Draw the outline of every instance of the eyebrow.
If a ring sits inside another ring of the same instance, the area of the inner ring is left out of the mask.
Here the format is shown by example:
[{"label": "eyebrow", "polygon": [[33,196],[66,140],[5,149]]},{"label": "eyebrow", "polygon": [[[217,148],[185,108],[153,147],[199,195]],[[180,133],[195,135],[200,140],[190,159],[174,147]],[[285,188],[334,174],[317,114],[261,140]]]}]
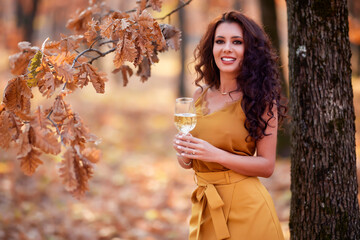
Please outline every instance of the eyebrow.
[{"label": "eyebrow", "polygon": [[[241,36],[232,36],[231,38],[233,39],[234,38],[244,38]],[[226,37],[220,36],[215,36],[215,38],[224,38]]]}]

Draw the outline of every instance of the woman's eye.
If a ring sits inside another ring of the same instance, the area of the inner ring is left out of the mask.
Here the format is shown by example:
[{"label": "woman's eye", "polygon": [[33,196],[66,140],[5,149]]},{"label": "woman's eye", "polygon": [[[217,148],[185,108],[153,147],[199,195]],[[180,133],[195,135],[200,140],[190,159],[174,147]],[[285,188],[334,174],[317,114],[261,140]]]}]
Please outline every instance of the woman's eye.
[{"label": "woman's eye", "polygon": [[243,42],[239,40],[237,40],[233,42],[235,43],[233,44],[240,45],[243,43]]},{"label": "woman's eye", "polygon": [[220,44],[224,42],[223,40],[216,40],[215,42],[216,44]]}]

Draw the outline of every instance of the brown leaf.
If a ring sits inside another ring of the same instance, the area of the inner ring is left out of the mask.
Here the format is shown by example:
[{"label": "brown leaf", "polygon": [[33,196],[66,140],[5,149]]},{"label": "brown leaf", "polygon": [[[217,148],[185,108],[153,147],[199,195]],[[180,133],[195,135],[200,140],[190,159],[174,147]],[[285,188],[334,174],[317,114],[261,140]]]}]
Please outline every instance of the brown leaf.
[{"label": "brown leaf", "polygon": [[106,37],[104,38],[112,39],[112,34],[115,29],[115,27],[113,19],[109,17],[104,20],[100,26],[100,32],[101,36]]},{"label": "brown leaf", "polygon": [[12,125],[9,113],[6,111],[2,111],[0,114],[0,147],[5,148],[5,149],[9,148],[9,145],[12,140],[12,134],[10,130]]},{"label": "brown leaf", "polygon": [[95,8],[89,7],[80,12],[79,9],[77,12],[75,16],[75,18],[69,20],[66,25],[67,28],[73,30],[78,33],[82,33],[86,31],[87,29],[87,24],[92,18]]},{"label": "brown leaf", "polygon": [[82,151],[82,155],[88,160],[93,163],[95,163],[99,162],[99,161],[101,157],[101,151],[99,149],[93,148],[87,148]]},{"label": "brown leaf", "polygon": [[76,178],[78,184],[77,188],[73,191],[72,192],[73,195],[78,198],[81,198],[88,189],[88,182],[91,177],[92,177],[93,173],[93,168],[91,164],[83,161],[79,160],[81,159],[76,158],[76,161],[74,161],[74,167]]},{"label": "brown leaf", "polygon": [[31,125],[37,127],[45,129],[47,129],[47,127],[50,123],[47,117],[43,111],[41,106],[38,106],[37,110],[35,111],[34,116],[31,122]]},{"label": "brown leaf", "polygon": [[150,4],[153,10],[161,12],[159,11],[161,11],[162,1],[163,0],[149,0],[149,4]]},{"label": "brown leaf", "polygon": [[43,96],[47,98],[50,98],[55,91],[55,89],[63,83],[60,79],[56,77],[50,72],[46,72],[44,76],[38,81],[38,86],[40,93],[42,93]]},{"label": "brown leaf", "polygon": [[138,0],[139,8],[140,12],[142,12],[146,7],[147,0],[140,0],[139,2]]},{"label": "brown leaf", "polygon": [[121,67],[114,70],[113,73],[117,73],[117,72],[121,71],[122,74],[123,84],[124,87],[127,86],[127,85],[129,81],[128,78],[128,74],[130,78],[133,74],[133,70],[127,65],[122,65]]},{"label": "brown leaf", "polygon": [[[167,47],[165,37],[163,35],[161,28],[157,22],[154,22],[153,30],[155,37],[154,41],[157,46],[156,45],[156,49],[160,51],[166,48]],[[154,55],[156,55],[155,53]],[[156,62],[158,62],[157,60]]]},{"label": "brown leaf", "polygon": [[44,55],[51,55],[56,53],[59,54],[61,52],[60,47],[60,43],[61,45],[60,41],[47,41],[45,44],[44,51]]},{"label": "brown leaf", "polygon": [[[14,112],[8,111],[6,112],[9,114],[9,118],[11,122],[11,130],[8,130],[13,134],[12,138],[15,142],[19,137],[19,136],[22,132],[21,127],[22,129],[23,123],[21,120],[30,120],[32,119],[31,116],[26,115],[22,116],[24,115],[20,112],[16,112],[16,115]],[[21,117],[22,119],[18,118]]]},{"label": "brown leaf", "polygon": [[114,60],[113,60],[115,68],[120,68],[126,60],[127,61],[132,62],[136,59],[138,55],[138,51],[137,51],[135,46],[135,42],[131,40],[126,37],[124,37],[123,40],[119,41],[117,45],[117,51],[116,49]]},{"label": "brown leaf", "polygon": [[25,80],[21,77],[17,77],[7,82],[8,83],[4,92],[4,97],[3,101],[6,106],[6,108],[10,110],[15,112],[17,111],[25,113],[29,113],[30,111],[30,104],[31,106],[30,100],[33,96],[31,91],[29,87],[27,85]]},{"label": "brown leaf", "polygon": [[[177,28],[168,24],[161,24],[160,26],[168,47],[172,48],[173,49],[178,50],[180,49],[181,33]],[[165,50],[167,50],[166,48]]]},{"label": "brown leaf", "polygon": [[39,157],[41,154],[40,152],[34,149],[32,149],[26,156],[17,158],[21,161],[20,165],[21,169],[25,175],[31,176],[36,170],[39,165],[43,163],[39,158]]},{"label": "brown leaf", "polygon": [[85,63],[81,65],[83,66],[85,73],[86,71],[87,76],[93,85],[97,93],[104,93],[105,91],[105,82],[107,81],[105,73],[98,72],[96,67],[91,65],[92,64]]},{"label": "brown leaf", "polygon": [[139,25],[140,26],[144,28],[152,28],[154,23],[154,20],[150,13],[148,11],[144,10],[145,11],[142,11],[140,15],[136,18],[135,18],[137,22]]},{"label": "brown leaf", "polygon": [[21,52],[15,54],[10,56],[9,59],[10,66],[11,72],[12,74],[17,75],[25,74],[27,68],[30,61],[39,49],[38,47],[31,47],[31,43],[27,42],[22,42],[18,43],[18,46],[21,51]]},{"label": "brown leaf", "polygon": [[78,184],[76,178],[74,168],[74,161],[76,160],[74,155],[74,151],[72,148],[68,148],[63,157],[65,158],[60,162],[59,174],[63,184],[65,185],[65,189],[68,191],[73,191],[77,188]]},{"label": "brown leaf", "polygon": [[22,134],[21,133],[19,139],[19,143],[18,145],[19,147],[17,155],[17,158],[23,158],[27,156],[30,152],[32,149],[32,147],[29,141],[29,128],[28,126]]},{"label": "brown leaf", "polygon": [[136,74],[141,77],[141,81],[144,82],[151,76],[151,64],[148,58],[143,58],[143,60],[139,65],[138,70]]},{"label": "brown leaf", "polygon": [[61,134],[63,138],[63,142],[68,145],[80,145],[86,142],[94,142],[98,141],[98,138],[94,135],[89,132],[88,128],[84,125],[82,120],[79,116],[78,114],[74,113],[70,119],[63,124],[63,126]]},{"label": "brown leaf", "polygon": [[47,129],[42,128],[38,127],[33,127],[34,135],[34,140],[33,145],[43,151],[43,152],[55,155],[59,154],[61,151],[61,145],[54,133]]},{"label": "brown leaf", "polygon": [[88,25],[87,29],[88,29],[84,34],[84,36],[89,44],[90,44],[95,40],[98,35],[98,31],[100,31],[99,22],[92,19],[89,23],[88,21]]},{"label": "brown leaf", "polygon": [[82,35],[73,35],[67,36],[63,34],[60,34],[62,39],[60,41],[60,48],[61,52],[70,52],[79,48],[80,43],[84,40],[84,36]]},{"label": "brown leaf", "polygon": [[5,105],[6,104],[2,103],[0,105],[0,114],[4,109],[5,111]]},{"label": "brown leaf", "polygon": [[51,117],[56,123],[62,124],[63,120],[69,117],[68,116],[72,114],[72,112],[70,106],[71,105],[66,104],[64,100],[64,94],[61,94],[57,96],[54,102],[53,108],[52,109],[53,111]]}]

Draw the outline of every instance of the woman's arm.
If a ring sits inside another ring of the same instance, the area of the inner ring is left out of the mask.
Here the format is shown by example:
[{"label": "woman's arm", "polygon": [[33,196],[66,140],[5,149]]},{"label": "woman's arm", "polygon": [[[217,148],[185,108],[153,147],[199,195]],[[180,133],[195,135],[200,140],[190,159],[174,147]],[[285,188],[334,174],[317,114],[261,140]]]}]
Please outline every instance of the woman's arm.
[{"label": "woman's arm", "polygon": [[[208,162],[216,162],[234,171],[244,175],[251,176],[270,177],[274,170],[276,155],[276,151],[277,131],[278,127],[277,120],[277,112],[275,106],[273,110],[274,114],[274,118],[271,119],[265,133],[270,134],[270,135],[264,137],[256,142],[257,154],[256,156],[242,156],[225,151],[215,147],[204,140],[193,137],[189,135],[185,136],[176,136],[174,143],[174,148],[177,148],[183,157],[191,159],[197,159]],[[270,118],[265,113],[263,117],[265,120]]]}]

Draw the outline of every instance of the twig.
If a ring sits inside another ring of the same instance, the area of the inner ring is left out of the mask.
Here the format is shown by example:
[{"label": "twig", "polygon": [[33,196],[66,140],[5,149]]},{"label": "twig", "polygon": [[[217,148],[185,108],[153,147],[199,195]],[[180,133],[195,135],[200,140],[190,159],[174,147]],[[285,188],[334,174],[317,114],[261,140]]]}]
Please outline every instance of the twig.
[{"label": "twig", "polygon": [[97,41],[101,40],[101,37],[99,36],[98,35],[92,44],[91,44],[89,48],[92,49],[92,48]]},{"label": "twig", "polygon": [[[136,8],[129,10],[125,11],[125,13],[130,13],[135,12],[139,9],[137,8]],[[151,7],[150,3],[149,5],[146,5],[145,9],[146,9]]]},{"label": "twig", "polygon": [[51,114],[52,116],[53,110],[51,110],[47,117],[47,118],[52,124],[56,129],[57,132],[60,137],[61,143],[64,147],[65,145],[65,143],[63,141],[63,136],[61,134],[57,124],[50,118]]},{"label": "twig", "polygon": [[182,8],[183,8],[187,5],[191,3],[189,2],[192,2],[192,0],[188,0],[188,1],[179,6],[175,9],[170,12],[164,16],[159,18],[156,18],[156,20],[163,20],[168,17],[169,17],[174,13],[178,11]]},{"label": "twig", "polygon": [[118,41],[116,40],[109,40],[107,41],[106,41],[99,43],[99,46],[101,46],[108,43],[115,43]]},{"label": "twig", "polygon": [[116,49],[117,48],[113,48],[103,53],[99,51],[98,54],[99,52],[99,56],[93,58],[89,61],[88,62],[89,64],[93,64],[91,63],[101,57],[103,57],[110,53],[115,51]]}]

